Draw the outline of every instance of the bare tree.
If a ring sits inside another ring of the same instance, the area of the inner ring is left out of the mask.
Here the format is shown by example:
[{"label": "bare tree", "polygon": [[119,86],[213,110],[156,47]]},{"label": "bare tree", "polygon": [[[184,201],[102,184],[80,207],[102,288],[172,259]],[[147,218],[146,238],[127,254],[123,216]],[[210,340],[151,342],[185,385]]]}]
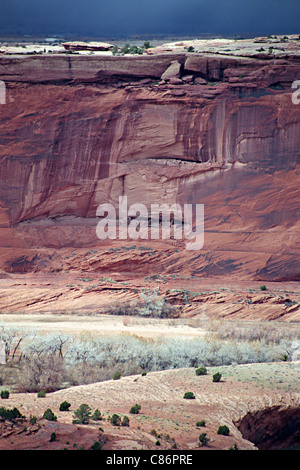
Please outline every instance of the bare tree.
[{"label": "bare tree", "polygon": [[22,342],[27,335],[25,330],[21,330],[7,326],[3,324],[0,327],[0,343],[2,343],[4,348],[5,359],[6,364],[10,359],[14,360]]}]

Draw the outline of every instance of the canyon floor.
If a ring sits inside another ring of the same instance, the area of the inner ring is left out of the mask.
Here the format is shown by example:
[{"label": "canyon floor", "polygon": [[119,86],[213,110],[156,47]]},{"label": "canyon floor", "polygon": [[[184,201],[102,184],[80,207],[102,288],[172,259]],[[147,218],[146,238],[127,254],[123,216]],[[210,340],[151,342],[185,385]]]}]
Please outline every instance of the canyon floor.
[{"label": "canyon floor", "polygon": [[[99,441],[104,444],[103,449],[112,450],[160,450],[176,448],[182,450],[227,450],[235,445],[241,450],[250,450],[257,449],[251,439],[261,448],[278,448],[290,445],[281,440],[288,422],[299,420],[299,394],[297,390],[300,367],[299,363],[257,364],[209,368],[207,376],[197,376],[192,368],[149,373],[145,376],[131,376],[99,383],[74,387],[48,394],[43,398],[37,398],[36,394],[13,394],[5,401],[5,405],[10,408],[16,407],[27,417],[27,421],[13,426],[0,424],[1,437],[0,449],[66,449],[74,450],[80,448],[90,449],[94,442]],[[97,408],[102,412],[102,420],[79,426],[72,424],[73,412],[84,402],[93,410]],[[122,417],[126,415],[130,420],[130,427],[113,426],[106,418],[115,413]],[[40,418],[47,407],[51,409],[58,418],[57,422],[50,422]],[[205,432],[210,440],[207,446],[199,446],[199,436]],[[59,411],[59,404],[66,400],[71,404],[70,411],[66,412]],[[217,371],[222,372],[222,380],[216,384],[212,380],[212,374]],[[218,427],[227,425],[230,431],[228,436],[218,434]],[[135,415],[129,413],[130,408],[137,403],[141,405],[140,413]],[[193,391],[196,399],[188,400],[183,398],[185,391]],[[39,418],[35,425],[29,425],[28,419],[31,414]],[[51,432],[56,432],[57,440],[50,442]],[[196,422],[205,420],[205,427],[197,427]],[[295,445],[295,441],[291,440],[290,446]]]},{"label": "canyon floor", "polygon": [[[36,393],[11,393],[9,398],[1,401],[1,405],[10,408],[17,407],[26,419],[15,424],[0,422],[0,449],[41,449],[45,450],[68,449],[90,449],[95,442],[101,442],[103,450],[226,450],[235,446],[241,450],[298,448],[299,404],[299,385],[300,363],[296,360],[290,362],[280,362],[209,367],[207,376],[197,376],[193,368],[148,372],[146,376],[139,375],[127,376],[120,379],[66,388],[39,398]],[[7,326],[27,328],[44,333],[56,331],[74,334],[89,332],[96,334],[127,334],[155,339],[165,337],[197,337],[205,335],[209,324],[215,321],[238,322],[245,325],[267,324],[281,331],[299,331],[300,283],[267,283],[266,290],[262,291],[260,282],[200,279],[176,279],[160,276],[156,280],[113,275],[104,277],[79,273],[40,274],[8,275],[1,280],[1,306],[0,323]],[[112,303],[136,300],[140,292],[145,289],[157,290],[178,308],[180,316],[164,319],[109,315],[107,310]],[[102,413],[102,420],[85,425],[72,424],[74,411],[83,403],[88,404],[93,412],[97,407]],[[113,426],[107,418],[115,413],[130,418],[130,427]],[[48,407],[58,418],[56,423],[41,418]],[[66,400],[71,404],[70,412],[59,411],[59,404]],[[141,413],[134,415],[128,412],[135,403],[141,404]],[[199,436],[205,432],[209,439],[208,445],[200,446]],[[228,436],[218,434],[218,427],[227,425],[230,431]],[[214,383],[211,377],[216,371],[222,374],[221,382]],[[196,398],[191,400],[182,399],[186,391],[192,391]],[[296,430],[291,437],[288,430],[289,422],[294,424]],[[38,418],[37,423],[31,426],[29,419],[31,415]],[[205,420],[205,427],[197,427],[196,422]],[[56,433],[56,441],[50,441],[51,433]]]}]

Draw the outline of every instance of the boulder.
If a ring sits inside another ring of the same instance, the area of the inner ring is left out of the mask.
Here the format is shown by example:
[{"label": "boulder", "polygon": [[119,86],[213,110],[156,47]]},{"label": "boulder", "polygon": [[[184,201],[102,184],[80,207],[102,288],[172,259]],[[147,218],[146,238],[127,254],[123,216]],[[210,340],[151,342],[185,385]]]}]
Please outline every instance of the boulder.
[{"label": "boulder", "polygon": [[172,61],[170,65],[161,76],[161,80],[169,81],[171,79],[180,79],[181,73],[181,67],[182,67],[179,61],[175,60],[177,61]]},{"label": "boulder", "polygon": [[179,78],[171,77],[169,81],[170,84],[175,85],[179,85],[185,83]]}]

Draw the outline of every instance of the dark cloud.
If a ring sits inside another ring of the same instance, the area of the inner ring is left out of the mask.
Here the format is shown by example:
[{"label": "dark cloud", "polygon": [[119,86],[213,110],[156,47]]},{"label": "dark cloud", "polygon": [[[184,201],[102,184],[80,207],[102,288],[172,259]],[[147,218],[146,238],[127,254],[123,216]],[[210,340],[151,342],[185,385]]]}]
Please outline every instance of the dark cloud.
[{"label": "dark cloud", "polygon": [[143,0],[4,0],[0,0],[0,33],[41,34],[82,35],[104,37],[108,37],[139,34],[141,35],[154,34],[201,35],[202,33],[223,34],[238,34],[242,33],[257,34],[290,34],[299,32],[300,0]]}]

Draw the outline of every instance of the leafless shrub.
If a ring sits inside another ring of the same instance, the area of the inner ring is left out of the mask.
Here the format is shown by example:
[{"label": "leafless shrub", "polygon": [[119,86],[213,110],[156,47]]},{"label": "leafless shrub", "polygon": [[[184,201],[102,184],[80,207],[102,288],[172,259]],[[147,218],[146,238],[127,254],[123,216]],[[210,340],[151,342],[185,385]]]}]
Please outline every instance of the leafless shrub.
[{"label": "leafless shrub", "polygon": [[44,389],[47,392],[51,392],[59,389],[65,375],[65,369],[63,359],[60,358],[52,354],[46,354],[46,355],[27,357],[23,359],[17,378],[15,386],[19,392],[37,392]]},{"label": "leafless shrub", "polygon": [[174,317],[178,315],[177,308],[169,303],[164,296],[161,297],[158,290],[143,290],[140,294],[140,299],[135,301],[127,302],[117,302],[112,305],[107,309],[106,308],[106,313],[113,315],[140,316],[146,317],[163,318],[170,318]]},{"label": "leafless shrub", "polygon": [[[18,391],[37,391],[41,390],[52,391],[58,389],[65,383],[76,385],[101,381],[112,379],[113,374],[117,369],[122,376],[139,374],[143,371],[150,371],[199,366],[212,366],[261,362],[269,362],[281,360],[289,360],[295,352],[295,348],[299,348],[299,343],[290,341],[291,330],[286,330],[287,340],[283,334],[272,329],[265,330],[260,323],[256,330],[254,323],[244,324],[221,322],[216,322],[210,325],[210,333],[203,337],[191,339],[183,337],[151,339],[125,334],[112,335],[108,336],[89,333],[74,336],[57,333],[46,334],[38,333],[27,334],[26,338],[22,340],[22,358],[1,366],[9,369],[13,368],[14,377],[13,384]],[[10,346],[10,358],[13,350]],[[15,339],[21,337],[10,335]]]},{"label": "leafless shrub", "polygon": [[0,327],[0,347],[3,348],[4,352],[5,363],[9,362],[10,360],[14,360],[17,356],[22,342],[27,335],[25,330],[18,329],[2,324]]},{"label": "leafless shrub", "polygon": [[228,340],[247,341],[251,342],[258,341],[263,341],[269,344],[280,344],[281,341],[298,339],[300,338],[299,331],[291,328],[285,328],[283,324],[279,326],[274,323],[254,321],[252,322],[243,322],[219,320],[214,320],[209,323],[208,328],[209,332],[215,335],[220,340]]}]

